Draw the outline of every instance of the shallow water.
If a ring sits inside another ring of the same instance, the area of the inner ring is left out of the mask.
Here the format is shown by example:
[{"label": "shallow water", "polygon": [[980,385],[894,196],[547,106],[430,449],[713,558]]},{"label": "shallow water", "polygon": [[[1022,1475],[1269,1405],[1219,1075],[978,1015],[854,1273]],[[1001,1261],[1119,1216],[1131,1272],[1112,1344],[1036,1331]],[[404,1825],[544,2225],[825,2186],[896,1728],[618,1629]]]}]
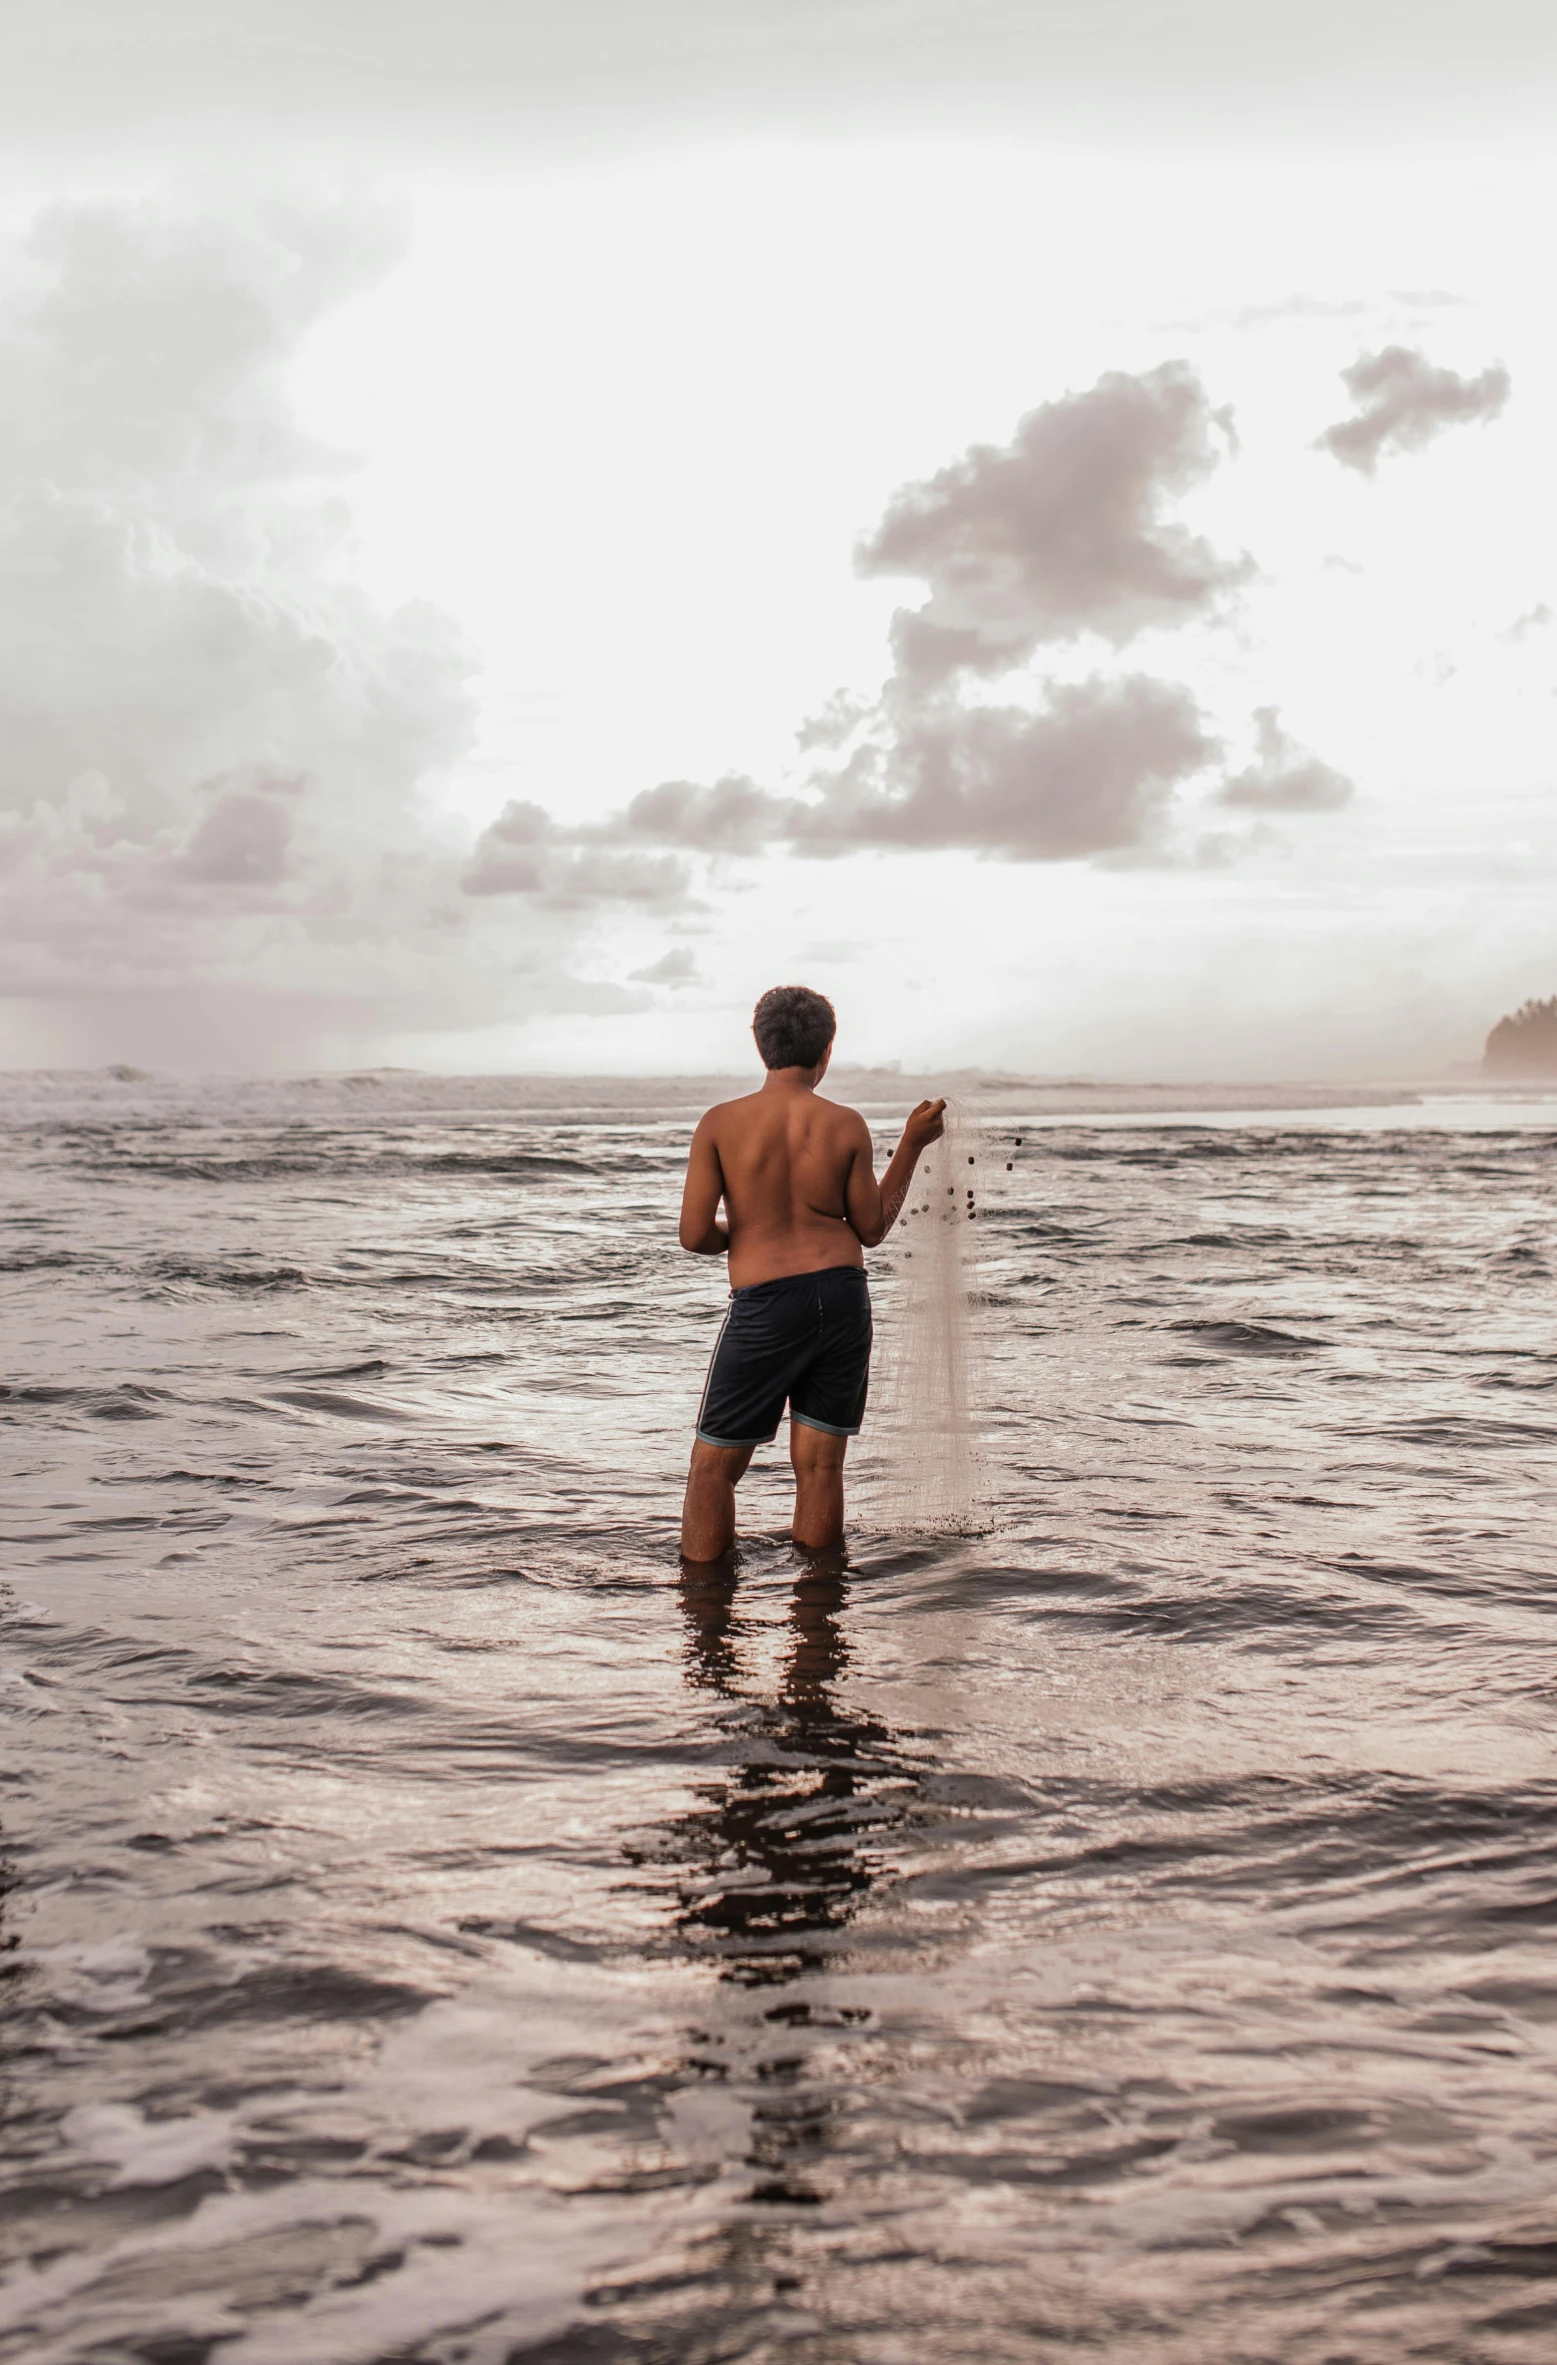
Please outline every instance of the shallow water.
[{"label": "shallow water", "polygon": [[[881,1432],[859,1457],[850,1569],[805,1572],[786,1546],[779,1451],[748,1482],[740,1577],[677,1581],[673,1515],[722,1276],[673,1250],[683,1117],[585,1105],[538,1115],[408,1083],[385,1095],[18,1095],[8,1125],[4,1762],[4,2357],[39,2365],[351,2365],[351,2361],[925,2365],[1091,2355],[1118,2365],[1393,2365],[1416,2358],[1545,2364],[1557,2350],[1557,1459],[1551,1244],[1557,1131],[1489,1109],[1475,1130],[1333,1119],[997,1129],[979,1168],[987,1534],[937,1542],[903,1534]],[[884,1328],[901,1244],[871,1259]]]}]

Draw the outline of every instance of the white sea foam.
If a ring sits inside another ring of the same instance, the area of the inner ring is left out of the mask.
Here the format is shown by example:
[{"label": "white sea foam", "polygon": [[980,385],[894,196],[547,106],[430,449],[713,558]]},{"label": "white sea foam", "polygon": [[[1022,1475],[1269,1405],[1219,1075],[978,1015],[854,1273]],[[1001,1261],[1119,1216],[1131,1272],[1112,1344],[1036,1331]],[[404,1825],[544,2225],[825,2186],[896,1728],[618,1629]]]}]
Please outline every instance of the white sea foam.
[{"label": "white sea foam", "polygon": [[232,2153],[238,2116],[235,2112],[202,2112],[152,2122],[134,2107],[104,2103],[84,2105],[66,2115],[61,2130],[66,2142],[81,2156],[114,2164],[109,2188],[156,2186],[176,2182],[203,2170],[227,2168]]}]

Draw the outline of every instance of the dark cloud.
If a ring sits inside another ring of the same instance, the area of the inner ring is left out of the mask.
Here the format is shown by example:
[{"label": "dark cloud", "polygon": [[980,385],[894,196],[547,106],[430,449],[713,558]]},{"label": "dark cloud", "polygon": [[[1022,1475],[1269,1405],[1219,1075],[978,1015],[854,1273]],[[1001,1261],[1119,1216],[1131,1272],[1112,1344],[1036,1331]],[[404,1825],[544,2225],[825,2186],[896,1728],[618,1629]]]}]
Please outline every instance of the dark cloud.
[{"label": "dark cloud", "polygon": [[1122,645],[1149,627],[1182,624],[1204,617],[1252,571],[1247,558],[1222,555],[1168,514],[1173,499],[1209,475],[1225,447],[1228,427],[1187,365],[1167,363],[1141,376],[1111,372],[1086,392],[1066,395],[1025,415],[1008,446],[977,445],[926,482],[903,488],[857,554],[862,573],[920,577],[930,593],[920,609],[899,612],[892,635],[899,673],[911,685],[934,684],[962,671],[994,673],[1023,662],[1039,647],[1091,631]]},{"label": "dark cloud", "polygon": [[243,786],[214,784],[218,791],[194,830],[176,866],[183,877],[198,884],[265,888],[279,885],[289,876],[291,842],[295,816],[286,800],[298,794],[300,782],[284,781]]},{"label": "dark cloud", "polygon": [[1327,428],[1317,442],[1345,465],[1372,475],[1383,453],[1418,449],[1454,425],[1491,421],[1501,412],[1510,394],[1511,380],[1505,366],[1494,363],[1472,379],[1433,365],[1421,351],[1400,344],[1364,356],[1340,374],[1356,406],[1354,415]]},{"label": "dark cloud", "polygon": [[1280,726],[1278,708],[1268,706],[1256,710],[1257,748],[1255,764],[1225,782],[1215,801],[1225,806],[1264,812],[1318,812],[1335,810],[1349,801],[1355,792],[1352,780],[1293,741]]}]

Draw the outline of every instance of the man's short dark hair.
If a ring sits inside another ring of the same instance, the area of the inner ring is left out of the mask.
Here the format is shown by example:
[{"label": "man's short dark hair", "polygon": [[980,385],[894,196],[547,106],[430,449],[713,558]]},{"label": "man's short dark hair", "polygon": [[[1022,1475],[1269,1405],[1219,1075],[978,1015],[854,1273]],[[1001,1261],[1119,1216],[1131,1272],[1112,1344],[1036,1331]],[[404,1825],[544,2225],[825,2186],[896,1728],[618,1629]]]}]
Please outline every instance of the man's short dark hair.
[{"label": "man's short dark hair", "polygon": [[771,1070],[793,1067],[814,1068],[820,1063],[836,1033],[836,1017],[832,1004],[823,995],[803,986],[780,986],[763,993],[754,1012],[753,1031],[764,1065]]}]

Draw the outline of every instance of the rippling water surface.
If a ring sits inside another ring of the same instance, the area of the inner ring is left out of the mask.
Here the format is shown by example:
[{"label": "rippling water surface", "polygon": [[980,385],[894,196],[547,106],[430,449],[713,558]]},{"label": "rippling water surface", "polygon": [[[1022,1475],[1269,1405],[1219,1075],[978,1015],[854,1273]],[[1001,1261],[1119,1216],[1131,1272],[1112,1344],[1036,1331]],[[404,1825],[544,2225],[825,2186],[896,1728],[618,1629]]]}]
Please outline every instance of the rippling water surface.
[{"label": "rippling water surface", "polygon": [[[946,2365],[1089,2356],[1129,2365],[1393,2365],[1410,2358],[1546,2365],[1557,2352],[1557,1481],[1552,1239],[1557,1112],[1035,1128],[995,1123],[980,1214],[990,1530],[939,1543],[903,1533],[885,1437],[865,1441],[847,1571],[804,1570],[785,1543],[781,1450],[752,1473],[738,1577],[677,1578],[673,1519],[723,1276],[673,1249],[684,1112],[504,1107],[476,1084],[429,1099],[392,1093],[18,1094],[5,1133],[7,1584],[0,1627],[4,2202],[0,2358],[143,2365],[684,2365]],[[889,1326],[894,1250],[871,1260]]]}]

